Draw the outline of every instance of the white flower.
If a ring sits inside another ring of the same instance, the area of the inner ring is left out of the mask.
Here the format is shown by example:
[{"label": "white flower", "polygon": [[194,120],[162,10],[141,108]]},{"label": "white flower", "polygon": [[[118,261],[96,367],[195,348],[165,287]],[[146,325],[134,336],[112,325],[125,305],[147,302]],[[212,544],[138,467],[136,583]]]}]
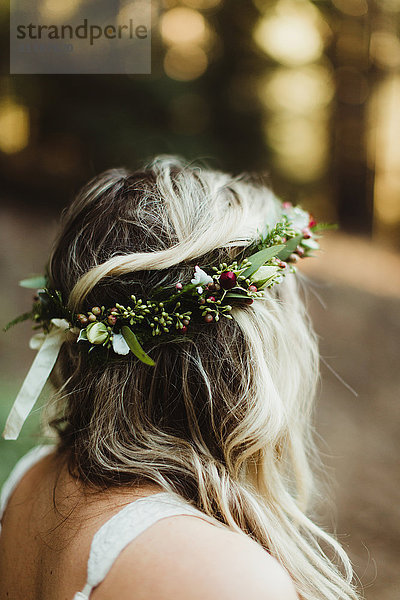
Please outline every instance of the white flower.
[{"label": "white flower", "polygon": [[112,344],[114,352],[121,355],[126,355],[129,353],[130,349],[124,337],[121,333],[116,334],[114,333],[113,335]]},{"label": "white flower", "polygon": [[285,208],[284,212],[287,216],[293,227],[295,229],[300,231],[308,226],[310,217],[307,212],[298,207],[289,207]]},{"label": "white flower", "polygon": [[[193,284],[200,284],[204,285],[208,284],[213,282],[213,278],[210,276],[203,270],[197,265],[195,267],[195,272],[194,276],[191,280],[192,285]],[[197,288],[198,293],[200,294],[204,291],[201,285],[199,285]]]},{"label": "white flower", "polygon": [[87,338],[90,343],[95,345],[102,344],[109,338],[109,334],[107,328],[105,324],[101,322],[92,322],[86,329],[86,334]]}]

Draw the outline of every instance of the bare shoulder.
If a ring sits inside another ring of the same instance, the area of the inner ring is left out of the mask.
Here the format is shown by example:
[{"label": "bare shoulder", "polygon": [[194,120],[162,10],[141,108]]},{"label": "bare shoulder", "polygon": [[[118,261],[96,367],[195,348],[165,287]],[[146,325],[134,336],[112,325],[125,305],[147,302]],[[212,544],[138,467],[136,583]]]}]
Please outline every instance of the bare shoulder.
[{"label": "bare shoulder", "polygon": [[181,515],[160,520],[142,534],[122,552],[105,580],[93,593],[93,600],[108,600],[114,596],[122,600],[154,600],[158,599],[169,600],[244,600],[298,600],[292,580],[281,565],[250,538],[227,529],[216,527],[202,519],[193,516]]}]

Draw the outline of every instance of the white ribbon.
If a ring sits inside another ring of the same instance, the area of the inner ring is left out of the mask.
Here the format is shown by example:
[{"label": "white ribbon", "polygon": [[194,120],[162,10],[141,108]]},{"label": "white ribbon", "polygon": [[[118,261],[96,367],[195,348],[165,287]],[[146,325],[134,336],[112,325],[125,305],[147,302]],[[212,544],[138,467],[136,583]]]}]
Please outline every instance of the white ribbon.
[{"label": "white ribbon", "polygon": [[53,368],[58,356],[61,347],[66,338],[67,331],[70,331],[70,325],[65,319],[51,319],[52,326],[48,334],[37,334],[31,338],[30,347],[39,350],[25,379],[8,416],[2,437],[7,440],[13,440],[17,439],[23,425],[41,392]]}]

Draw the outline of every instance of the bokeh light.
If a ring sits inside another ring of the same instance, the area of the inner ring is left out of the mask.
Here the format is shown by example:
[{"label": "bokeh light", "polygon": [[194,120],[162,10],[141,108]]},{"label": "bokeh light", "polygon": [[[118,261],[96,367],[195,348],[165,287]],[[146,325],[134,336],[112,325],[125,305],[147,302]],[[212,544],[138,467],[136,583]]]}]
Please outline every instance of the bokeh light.
[{"label": "bokeh light", "polygon": [[323,65],[308,65],[308,66],[295,69],[278,68],[260,84],[259,91],[260,98],[267,108],[274,111],[286,111],[293,114],[305,114],[310,113],[319,108],[326,105],[331,101],[334,94],[335,88],[331,73]]},{"label": "bokeh light", "polygon": [[329,151],[329,139],[328,126],[330,114],[329,106],[335,93],[335,88],[332,65],[323,54],[326,42],[332,31],[314,5],[306,0],[278,0],[273,7],[263,4],[260,0],[256,3],[261,13],[261,17],[254,27],[253,37],[257,45],[278,65],[267,70],[265,76],[258,80],[258,97],[265,110],[265,139],[272,152],[272,159],[276,168],[285,179],[304,184],[320,179],[327,170]]},{"label": "bokeh light", "polygon": [[391,32],[379,30],[372,33],[370,45],[370,56],[372,60],[377,66],[381,68],[396,69],[400,67],[400,41],[398,36]]},{"label": "bokeh light", "polygon": [[272,58],[281,63],[290,66],[303,65],[315,61],[321,56],[323,49],[323,40],[318,25],[319,15],[311,3],[303,1],[294,2],[290,0],[279,0],[273,12],[268,12],[258,23],[254,31],[254,40],[261,49]]},{"label": "bokeh light", "polygon": [[210,52],[215,45],[216,37],[204,16],[197,10],[187,7],[178,6],[166,11],[161,15],[159,27],[162,40],[167,48],[163,61],[165,74],[172,79],[179,81],[190,81],[198,78],[206,72],[210,59]]},{"label": "bokeh light", "polygon": [[186,44],[201,44],[205,42],[207,37],[207,29],[205,19],[198,11],[183,7],[177,7],[164,13],[160,21],[160,31],[164,42],[169,45]]},{"label": "bokeh light", "polygon": [[[128,0],[124,3],[121,2],[122,5],[118,13],[116,21],[118,25],[125,25],[131,18],[134,23],[141,23],[143,20],[143,15],[147,13],[146,9],[148,5],[147,0],[136,0],[133,2]],[[157,19],[157,8],[156,3],[151,3],[151,21],[156,23]]]},{"label": "bokeh light", "polygon": [[194,44],[176,44],[168,49],[164,58],[164,68],[167,75],[171,78],[180,81],[189,81],[197,78],[203,74],[207,69],[208,61],[207,55],[203,49],[199,46]]},{"label": "bokeh light", "polygon": [[400,103],[400,77],[397,73],[380,83],[373,96],[369,115],[370,121],[374,126],[370,128],[369,137],[369,158],[375,169],[374,201],[375,224],[379,229],[379,225],[387,226],[400,221],[400,113],[399,109]]},{"label": "bokeh light", "polygon": [[326,125],[321,115],[316,112],[311,119],[295,115],[291,116],[275,115],[267,121],[265,129],[267,139],[275,151],[273,160],[277,169],[285,176],[298,182],[305,183],[312,181],[323,175],[328,159],[328,135]]},{"label": "bokeh light", "polygon": [[41,4],[39,9],[41,15],[43,19],[49,19],[53,18],[62,19],[67,19],[76,13],[79,8],[82,0],[43,0]]},{"label": "bokeh light", "polygon": [[27,107],[19,104],[11,98],[7,98],[0,102],[0,149],[3,153],[10,154],[17,153],[26,147],[29,141],[30,127],[29,111]]}]

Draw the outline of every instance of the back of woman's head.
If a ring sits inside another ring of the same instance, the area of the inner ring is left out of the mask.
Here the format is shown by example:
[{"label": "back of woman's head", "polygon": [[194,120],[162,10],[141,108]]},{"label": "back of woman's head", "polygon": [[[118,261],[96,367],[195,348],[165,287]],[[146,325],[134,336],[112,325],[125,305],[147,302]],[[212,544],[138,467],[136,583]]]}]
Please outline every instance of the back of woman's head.
[{"label": "back of woman's head", "polygon": [[[190,336],[156,337],[144,347],[157,364],[153,367],[138,360],[133,354],[96,361],[75,343],[63,344],[55,375],[59,412],[53,423],[60,437],[59,450],[67,455],[70,469],[96,488],[146,481],[161,485],[165,490],[176,492],[218,520],[250,535],[281,560],[294,578],[304,599],[356,598],[350,586],[317,545],[319,537],[340,556],[350,579],[352,571],[340,546],[305,516],[308,498],[312,491],[310,417],[318,374],[318,346],[298,292],[296,275],[289,275],[250,306],[233,306],[232,318],[210,323],[192,323]],[[157,287],[191,279],[195,265],[229,263],[268,226],[273,227],[282,215],[281,204],[266,186],[245,176],[235,177],[168,156],[157,158],[140,171],[110,170],[92,180],[64,213],[61,230],[49,264],[50,283],[76,311],[128,302],[132,293],[145,298]]]}]

